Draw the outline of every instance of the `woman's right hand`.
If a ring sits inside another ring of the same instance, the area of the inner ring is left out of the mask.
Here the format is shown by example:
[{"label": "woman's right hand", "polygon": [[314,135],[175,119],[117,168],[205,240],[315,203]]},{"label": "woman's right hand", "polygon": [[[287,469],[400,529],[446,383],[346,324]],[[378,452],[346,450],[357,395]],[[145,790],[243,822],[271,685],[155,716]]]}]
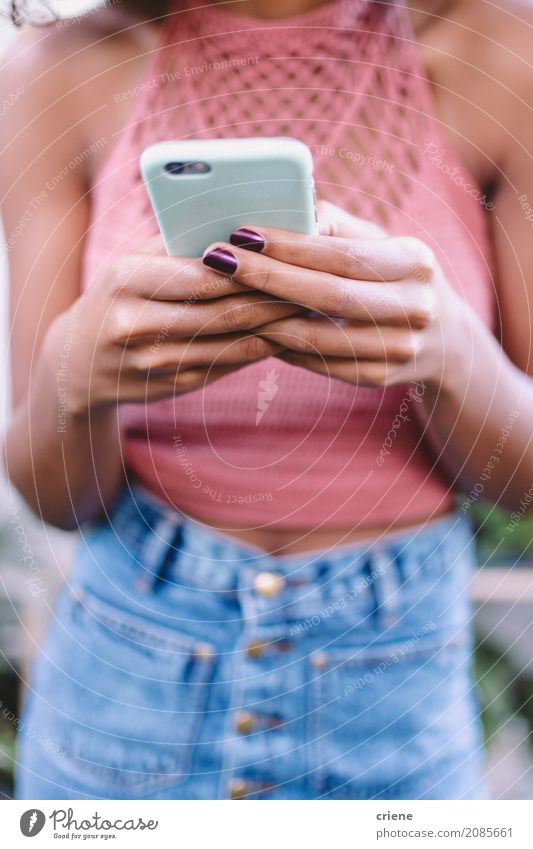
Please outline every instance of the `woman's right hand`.
[{"label": "woman's right hand", "polygon": [[254,328],[301,311],[300,307],[246,288],[205,267],[201,260],[167,257],[161,237],[155,237],[135,252],[125,255],[109,265],[71,307],[53,322],[45,340],[43,353],[50,367],[60,372],[66,392],[62,401],[71,415],[83,415],[92,410],[127,402],[145,403],[195,390],[247,364],[279,352],[280,346],[253,334]]}]

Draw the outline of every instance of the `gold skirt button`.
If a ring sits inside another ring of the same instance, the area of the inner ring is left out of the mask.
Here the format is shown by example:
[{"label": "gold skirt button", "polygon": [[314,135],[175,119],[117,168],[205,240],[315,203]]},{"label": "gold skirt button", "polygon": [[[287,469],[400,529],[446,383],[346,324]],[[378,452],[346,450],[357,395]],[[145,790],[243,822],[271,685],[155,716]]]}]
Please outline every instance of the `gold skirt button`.
[{"label": "gold skirt button", "polygon": [[286,581],[284,577],[279,574],[272,572],[261,572],[255,577],[254,586],[255,592],[266,598],[273,598],[279,595],[284,589],[286,585]]},{"label": "gold skirt button", "polygon": [[245,711],[240,711],[237,715],[235,721],[235,727],[238,733],[245,735],[251,733],[256,723],[256,718],[251,712]]},{"label": "gold skirt button", "polygon": [[248,657],[252,659],[256,659],[262,656],[266,648],[265,642],[260,640],[252,640],[248,645],[246,651]]},{"label": "gold skirt button", "polygon": [[233,779],[229,785],[229,798],[233,800],[237,800],[245,798],[249,790],[249,786],[247,782],[242,779]]}]

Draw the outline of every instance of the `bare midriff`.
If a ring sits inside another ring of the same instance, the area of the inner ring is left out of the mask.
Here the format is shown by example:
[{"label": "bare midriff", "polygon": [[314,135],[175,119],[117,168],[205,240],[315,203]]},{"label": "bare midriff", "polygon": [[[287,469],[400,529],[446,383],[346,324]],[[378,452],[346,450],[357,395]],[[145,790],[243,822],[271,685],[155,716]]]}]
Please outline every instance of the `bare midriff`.
[{"label": "bare midriff", "polygon": [[347,546],[365,541],[369,542],[379,539],[388,534],[426,524],[450,513],[449,507],[426,515],[421,515],[417,520],[400,521],[384,526],[377,526],[352,529],[303,528],[299,529],[276,528],[262,529],[247,529],[229,528],[225,525],[221,527],[217,522],[198,517],[192,517],[201,523],[237,540],[259,548],[271,555],[280,556],[334,548],[338,546]]}]

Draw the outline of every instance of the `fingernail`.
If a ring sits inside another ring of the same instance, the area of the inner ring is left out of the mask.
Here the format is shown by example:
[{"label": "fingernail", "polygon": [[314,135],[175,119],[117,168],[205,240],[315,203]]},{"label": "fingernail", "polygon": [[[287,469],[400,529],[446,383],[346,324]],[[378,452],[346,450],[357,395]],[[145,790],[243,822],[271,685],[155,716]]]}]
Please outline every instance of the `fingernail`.
[{"label": "fingernail", "polygon": [[259,234],[252,230],[245,228],[239,228],[238,230],[234,231],[230,237],[230,244],[255,252],[261,252],[265,246],[265,239]]},{"label": "fingernail", "polygon": [[203,255],[203,262],[206,266],[229,276],[231,276],[237,271],[238,265],[237,257],[229,251],[220,248],[216,248]]}]

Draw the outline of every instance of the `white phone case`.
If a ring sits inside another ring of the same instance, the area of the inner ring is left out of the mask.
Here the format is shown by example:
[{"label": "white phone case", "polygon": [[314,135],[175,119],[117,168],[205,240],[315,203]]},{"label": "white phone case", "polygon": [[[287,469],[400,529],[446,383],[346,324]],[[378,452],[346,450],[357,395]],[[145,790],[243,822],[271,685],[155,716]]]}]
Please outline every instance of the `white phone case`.
[{"label": "white phone case", "polygon": [[234,230],[244,225],[271,226],[309,234],[316,232],[316,219],[312,156],[308,148],[299,140],[288,138],[252,138],[240,139],[173,141],[158,143],[146,149],[141,156],[141,170],[168,253],[172,256],[197,257],[214,241],[227,241]]}]

